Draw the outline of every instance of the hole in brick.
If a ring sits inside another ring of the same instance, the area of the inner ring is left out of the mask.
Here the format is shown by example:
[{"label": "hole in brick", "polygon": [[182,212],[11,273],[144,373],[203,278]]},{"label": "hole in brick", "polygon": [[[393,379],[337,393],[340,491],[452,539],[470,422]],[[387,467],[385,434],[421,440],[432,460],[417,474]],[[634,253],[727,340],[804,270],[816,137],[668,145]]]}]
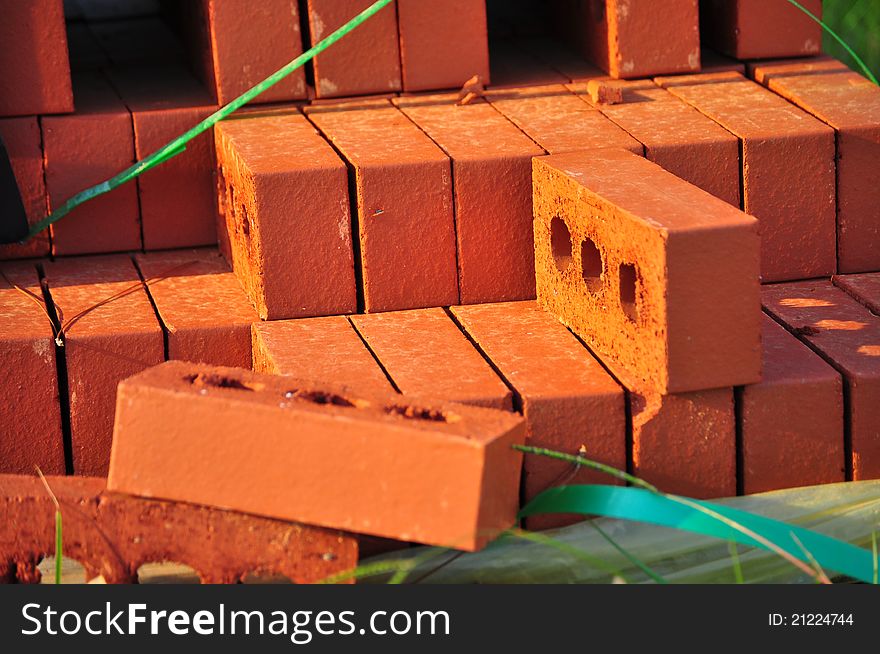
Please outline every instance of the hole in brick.
[{"label": "hole in brick", "polygon": [[406,405],[392,405],[385,407],[385,412],[391,415],[396,415],[407,419],[440,422],[448,422],[449,419],[445,413],[440,410]]},{"label": "hole in brick", "polygon": [[200,584],[201,580],[195,569],[188,565],[172,561],[146,562],[137,568],[137,580],[139,584]]},{"label": "hole in brick", "polygon": [[357,407],[356,403],[347,399],[340,395],[329,392],[316,390],[317,391],[291,390],[285,393],[284,398],[308,401],[320,405],[330,405],[344,407]]},{"label": "hole in brick", "polygon": [[624,313],[631,321],[635,322],[638,318],[637,297],[638,274],[636,266],[632,264],[622,263],[619,268],[620,298],[620,305]]},{"label": "hole in brick", "polygon": [[596,245],[590,238],[586,238],[581,245],[581,255],[582,271],[583,277],[588,289],[592,292],[598,291],[602,285],[601,277],[603,272],[604,265],[601,253]]},{"label": "hole in brick", "polygon": [[240,205],[242,231],[245,238],[250,238],[250,216],[246,206],[243,204]]},{"label": "hole in brick", "polygon": [[551,250],[555,263],[560,272],[565,272],[571,264],[573,247],[570,232],[564,220],[557,216],[552,219],[550,226]]},{"label": "hole in brick", "polygon": [[261,389],[263,385],[250,385],[238,379],[213,373],[200,373],[196,374],[184,376],[184,380],[196,386],[230,389],[253,392]]}]

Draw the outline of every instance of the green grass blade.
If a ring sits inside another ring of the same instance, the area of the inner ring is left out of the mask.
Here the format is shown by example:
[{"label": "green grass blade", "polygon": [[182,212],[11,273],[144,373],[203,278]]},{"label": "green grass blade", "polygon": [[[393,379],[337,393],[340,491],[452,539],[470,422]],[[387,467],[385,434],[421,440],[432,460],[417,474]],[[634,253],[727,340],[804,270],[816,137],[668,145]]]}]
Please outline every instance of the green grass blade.
[{"label": "green grass blade", "polygon": [[873,569],[872,581],[874,585],[878,585],[878,545],[877,532],[873,530],[872,535],[872,547]]},{"label": "green grass blade", "polygon": [[631,563],[640,569],[656,583],[661,584],[668,584],[667,580],[653,570],[646,564],[638,558],[633,555],[627,550],[621,546],[609,535],[594,522],[591,522],[591,526],[617,551]]},{"label": "green grass blade", "polygon": [[593,469],[602,472],[620,480],[652,492],[660,492],[657,488],[647,482],[614,467],[591,460],[581,456],[571,455],[544,448],[539,448],[530,446],[514,445],[513,449],[517,450],[526,454],[542,456],[559,460]]},{"label": "green grass blade", "polygon": [[859,66],[862,70],[866,77],[876,85],[879,82],[870,69],[854,50],[829,26],[818,17],[801,4],[795,0],[788,0],[788,2],[797,8],[821,26],[824,31],[840,44]]},{"label": "green grass blade", "polygon": [[55,584],[61,584],[62,577],[63,543],[62,515],[60,510],[56,510],[55,515]]},{"label": "green grass blade", "polygon": [[740,585],[745,583],[744,576],[736,542],[732,540],[728,542],[728,547],[730,552],[734,575],[735,583]]}]

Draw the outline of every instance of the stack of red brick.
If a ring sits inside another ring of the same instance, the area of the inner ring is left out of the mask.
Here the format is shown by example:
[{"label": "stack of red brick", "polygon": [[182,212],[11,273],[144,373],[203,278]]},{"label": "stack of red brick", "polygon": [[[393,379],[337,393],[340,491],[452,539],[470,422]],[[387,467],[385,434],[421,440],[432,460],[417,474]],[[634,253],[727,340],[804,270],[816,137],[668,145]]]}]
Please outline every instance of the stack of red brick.
[{"label": "stack of red brick", "polygon": [[[521,460],[508,449],[513,441],[578,455],[630,471],[669,491],[704,498],[880,476],[880,182],[880,89],[835,60],[817,55],[820,29],[786,3],[677,0],[659,22],[647,2],[552,2],[546,17],[580,49],[574,53],[519,23],[512,8],[495,14],[505,38],[493,41],[490,79],[484,2],[401,0],[264,99],[268,103],[223,122],[171,162],[84,206],[29,245],[2,249],[3,258],[33,258],[0,265],[0,389],[13,400],[0,415],[0,472],[110,475],[110,490],[216,506],[385,538],[474,547],[513,522],[517,506],[553,485],[610,481],[597,473],[539,456]],[[88,1],[68,24],[75,113],[0,119],[32,223],[82,187],[102,180],[161,145],[333,30],[369,1],[274,0],[243,17],[221,0],[194,0],[161,14],[114,20],[90,14]],[[73,106],[23,101],[3,113],[62,114]],[[272,376],[176,364],[137,374],[168,359],[242,368]],[[566,524],[573,516],[531,518],[530,529]],[[38,21],[64,22],[57,8],[27,15]],[[449,91],[475,75],[469,102]],[[61,81],[41,81],[34,94],[64,87]],[[158,42],[161,58],[143,55]]]}]

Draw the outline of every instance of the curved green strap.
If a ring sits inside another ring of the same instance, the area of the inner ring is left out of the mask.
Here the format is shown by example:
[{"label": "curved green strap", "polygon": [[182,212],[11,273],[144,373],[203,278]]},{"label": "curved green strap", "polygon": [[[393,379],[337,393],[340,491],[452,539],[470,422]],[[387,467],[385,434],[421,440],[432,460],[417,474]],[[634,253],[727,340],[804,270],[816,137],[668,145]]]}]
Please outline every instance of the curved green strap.
[{"label": "curved green strap", "polygon": [[685,503],[697,504],[743,526],[799,560],[812,565],[811,556],[820,566],[868,583],[873,583],[873,556],[869,551],[810,530],[705,501],[691,500],[635,488],[600,485],[579,485],[554,488],[542,493],[521,510],[520,517],[549,513],[571,513],[603,516],[642,522],[675,528],[763,549],[771,548],[720,520]]}]

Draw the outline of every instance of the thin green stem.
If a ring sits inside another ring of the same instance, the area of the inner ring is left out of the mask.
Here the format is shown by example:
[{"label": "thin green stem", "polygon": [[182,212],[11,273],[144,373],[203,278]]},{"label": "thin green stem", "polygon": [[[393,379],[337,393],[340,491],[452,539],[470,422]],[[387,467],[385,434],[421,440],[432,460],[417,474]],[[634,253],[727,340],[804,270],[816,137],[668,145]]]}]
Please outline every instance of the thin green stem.
[{"label": "thin green stem", "polygon": [[735,583],[740,584],[744,584],[744,577],[738,552],[737,543],[732,540],[728,542],[728,547],[732,560]]},{"label": "thin green stem", "polygon": [[640,479],[614,467],[575,455],[571,455],[547,449],[521,445],[512,445],[513,448],[523,453],[543,456],[583,466],[602,472],[620,480],[625,481],[633,485],[652,492],[660,493],[659,489],[652,485]]},{"label": "thin green stem", "polygon": [[227,104],[186,132],[127,169],[105,181],[78,193],[69,199],[61,206],[32,227],[25,240],[32,238],[85,202],[106,193],[144,173],[151,168],[183,152],[186,148],[186,144],[282,80],[319,54],[334,44],[392,2],[392,0],[377,0],[373,4],[330,35],[261,82]]},{"label": "thin green stem", "polygon": [[661,584],[668,584],[667,580],[650,568],[650,567],[621,546],[609,535],[594,522],[590,522],[591,525],[608,543],[631,563],[640,569],[656,583]]},{"label": "thin green stem", "polygon": [[788,0],[788,2],[797,8],[821,26],[826,33],[827,33],[839,43],[860,67],[868,79],[877,85],[878,81],[870,69],[854,50],[829,26],[818,17],[801,4],[795,0]]}]

